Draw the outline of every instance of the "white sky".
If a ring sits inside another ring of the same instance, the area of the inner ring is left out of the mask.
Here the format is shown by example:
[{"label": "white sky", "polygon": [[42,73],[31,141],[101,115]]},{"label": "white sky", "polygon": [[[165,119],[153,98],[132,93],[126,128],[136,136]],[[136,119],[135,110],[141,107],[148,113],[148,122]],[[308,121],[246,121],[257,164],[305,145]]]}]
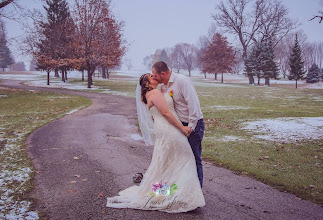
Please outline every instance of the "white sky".
[{"label": "white sky", "polygon": [[[112,8],[118,19],[125,21],[124,33],[124,37],[130,44],[126,57],[132,60],[133,65],[136,70],[144,69],[142,62],[144,57],[154,53],[157,48],[171,47],[178,43],[197,43],[199,37],[208,33],[208,29],[213,22],[211,15],[215,11],[215,7],[221,0],[165,0],[161,1],[155,0],[112,0]],[[319,11],[319,0],[282,0],[282,2],[289,10],[291,18],[297,19],[302,23],[301,27],[307,35],[309,41],[314,42],[323,41],[323,23],[319,24],[318,19],[313,21],[307,21],[311,18]],[[9,37],[15,37],[23,35],[22,29],[19,23],[6,20],[6,26]],[[30,9],[37,8],[41,8],[40,0],[18,0],[23,7]],[[15,56],[15,60],[28,62],[29,58],[23,57],[18,55],[17,47],[13,45],[11,48]],[[68,0],[68,2],[73,2],[73,0]],[[233,36],[228,36],[230,40]]]}]

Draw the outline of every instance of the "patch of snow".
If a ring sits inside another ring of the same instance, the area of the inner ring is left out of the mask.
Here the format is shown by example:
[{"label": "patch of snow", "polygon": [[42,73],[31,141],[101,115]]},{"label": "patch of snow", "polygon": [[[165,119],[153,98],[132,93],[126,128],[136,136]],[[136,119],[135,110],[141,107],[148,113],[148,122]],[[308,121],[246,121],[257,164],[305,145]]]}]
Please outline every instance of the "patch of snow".
[{"label": "patch of snow", "polygon": [[242,129],[248,130],[256,133],[260,133],[259,135],[255,135],[255,137],[262,139],[274,141],[285,142],[293,142],[302,140],[319,139],[323,139],[323,117],[285,117],[287,118],[265,119],[251,122],[247,122],[243,123],[244,127]]},{"label": "patch of snow", "polygon": [[249,107],[233,106],[220,106],[214,105],[216,106],[209,106],[206,108],[216,108],[216,110],[238,110],[245,109],[249,109]]},{"label": "patch of snow", "polygon": [[235,136],[224,136],[220,139],[218,140],[220,141],[227,142],[232,141],[236,141],[245,140]]},{"label": "patch of snow", "polygon": [[318,82],[316,83],[309,83],[302,87],[302,88],[315,89],[323,89],[323,82]]},{"label": "patch of snow", "polygon": [[130,138],[137,141],[138,140],[142,140],[143,138],[143,137],[137,134],[132,134],[131,133]]},{"label": "patch of snow", "polygon": [[1,97],[4,98],[9,96],[6,95],[0,95],[0,99]]},{"label": "patch of snow", "polygon": [[66,115],[72,114],[73,113],[79,110],[80,109],[76,109],[72,110],[66,113]]}]

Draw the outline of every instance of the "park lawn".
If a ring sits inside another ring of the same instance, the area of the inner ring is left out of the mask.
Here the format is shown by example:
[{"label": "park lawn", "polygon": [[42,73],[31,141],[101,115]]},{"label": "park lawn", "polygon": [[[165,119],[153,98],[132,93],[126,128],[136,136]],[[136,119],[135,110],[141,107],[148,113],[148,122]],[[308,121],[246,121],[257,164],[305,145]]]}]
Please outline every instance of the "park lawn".
[{"label": "park lawn", "polygon": [[[323,90],[286,88],[240,85],[242,84],[194,83],[199,97],[206,127],[203,142],[203,150],[202,155],[204,159],[212,162],[216,165],[225,167],[239,174],[249,176],[283,191],[292,193],[303,199],[309,200],[323,205],[323,140],[309,140],[292,143],[281,141],[273,141],[254,138],[255,133],[242,129],[242,122],[253,121],[261,119],[271,119],[285,117],[323,117]],[[136,82],[95,81],[94,85],[117,92],[135,96]],[[235,138],[228,141],[227,136]]]},{"label": "park lawn", "polygon": [[[203,149],[202,156],[206,159],[211,161],[217,165],[223,166],[240,174],[253,177],[260,181],[273,186],[280,190],[290,192],[302,198],[321,204],[323,203],[323,183],[322,179],[323,163],[323,140],[310,140],[292,143],[284,141],[272,141],[260,139],[253,137],[254,133],[242,129],[242,122],[263,119],[270,119],[284,117],[316,117],[323,116],[323,90],[288,89],[265,87],[253,87],[248,86],[242,87],[203,87],[197,86],[196,89],[198,93],[206,125],[205,134],[203,141]],[[227,136],[235,138],[233,139],[226,139]],[[321,100],[316,99],[321,96]]]},{"label": "park lawn", "polygon": [[0,154],[0,196],[0,219],[10,216],[11,218],[24,219],[27,217],[34,219],[38,217],[37,213],[30,211],[33,202],[29,197],[29,193],[33,187],[33,178],[35,170],[33,168],[31,162],[25,149],[25,142],[28,135],[34,130],[53,120],[61,117],[71,110],[78,109],[90,105],[91,101],[82,97],[34,91],[29,91],[17,89],[9,89],[0,87]]}]

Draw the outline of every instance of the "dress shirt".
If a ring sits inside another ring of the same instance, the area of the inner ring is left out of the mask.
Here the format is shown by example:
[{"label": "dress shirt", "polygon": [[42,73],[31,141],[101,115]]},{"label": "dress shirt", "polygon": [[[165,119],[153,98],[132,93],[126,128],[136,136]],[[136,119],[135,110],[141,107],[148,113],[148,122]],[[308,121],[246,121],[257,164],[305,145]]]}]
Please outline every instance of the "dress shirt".
[{"label": "dress shirt", "polygon": [[190,79],[186,76],[172,72],[168,83],[169,84],[161,84],[161,92],[170,94],[171,90],[173,94],[174,106],[175,110],[180,120],[184,122],[188,123],[188,127],[190,127],[194,130],[196,126],[199,119],[203,118],[203,114],[200,108],[200,103],[195,89]]}]

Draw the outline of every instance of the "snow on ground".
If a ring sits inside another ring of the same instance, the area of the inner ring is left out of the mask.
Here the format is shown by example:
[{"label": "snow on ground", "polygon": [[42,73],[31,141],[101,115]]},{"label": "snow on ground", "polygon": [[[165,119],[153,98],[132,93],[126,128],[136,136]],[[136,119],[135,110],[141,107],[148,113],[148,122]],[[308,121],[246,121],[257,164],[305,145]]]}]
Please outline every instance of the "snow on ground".
[{"label": "snow on ground", "polygon": [[[224,83],[219,83],[221,79],[221,74],[218,74],[218,80],[214,80],[214,74],[207,74],[206,80],[204,77],[204,74],[197,70],[192,70],[190,79],[191,78],[195,85],[200,86],[230,87],[242,87],[249,86],[248,84],[249,82],[247,77],[242,74],[229,74],[231,73],[224,74]],[[18,71],[13,74],[0,72],[0,79],[10,79],[28,81],[36,81],[32,84],[37,84],[42,87],[48,87],[46,84],[46,73],[38,71],[34,71],[30,72],[23,72],[22,71],[20,75]],[[128,81],[137,81],[142,74],[147,73],[151,73],[151,70],[136,70],[132,71],[122,70],[115,70],[110,73],[112,77],[111,81],[117,80]],[[319,89],[323,89],[323,82],[308,84],[303,81],[298,81],[299,88]],[[282,78],[283,79],[277,80],[271,79],[269,84],[276,85],[278,84],[283,85],[289,85],[292,87],[295,83],[295,81]],[[68,71],[68,78],[79,79],[81,78],[81,72],[77,71]],[[60,82],[60,80],[53,77],[53,72],[50,73],[51,77],[51,84],[56,84],[55,81]],[[180,69],[180,74],[188,76],[188,72]],[[95,80],[107,80],[102,78],[98,78],[94,76]],[[245,86],[241,85],[234,85],[234,83],[245,84]],[[264,85],[264,79],[261,79],[260,83]],[[83,89],[84,87],[81,83],[79,89]],[[57,84],[55,88],[60,88],[61,85]],[[85,70],[85,72],[85,78],[87,75]],[[113,76],[117,78],[115,80]],[[255,77],[255,83],[257,80]],[[65,84],[68,85],[68,83]]]},{"label": "snow on ground", "polygon": [[243,123],[244,127],[242,129],[248,130],[254,133],[258,133],[260,135],[255,135],[255,137],[262,139],[274,141],[285,142],[292,142],[304,140],[317,139],[323,139],[323,117],[285,117],[287,118],[265,119],[251,122],[247,122]]},{"label": "snow on ground", "polygon": [[25,193],[26,189],[26,184],[30,181],[32,170],[28,167],[23,166],[18,162],[22,159],[19,159],[20,152],[22,148],[19,144],[24,136],[28,134],[20,133],[15,135],[15,138],[8,139],[0,153],[1,162],[0,167],[0,219],[39,219],[37,212],[32,211],[28,211],[30,208],[31,202],[22,200],[17,200],[15,197],[18,193],[21,194]]},{"label": "snow on ground", "polygon": [[225,142],[234,141],[236,141],[245,140],[235,136],[224,136],[220,139],[217,140]]},{"label": "snow on ground", "polygon": [[249,107],[233,106],[223,106],[215,105],[213,106],[209,106],[206,108],[211,108],[211,109],[215,108],[217,110],[238,110],[245,109],[249,109]]}]

